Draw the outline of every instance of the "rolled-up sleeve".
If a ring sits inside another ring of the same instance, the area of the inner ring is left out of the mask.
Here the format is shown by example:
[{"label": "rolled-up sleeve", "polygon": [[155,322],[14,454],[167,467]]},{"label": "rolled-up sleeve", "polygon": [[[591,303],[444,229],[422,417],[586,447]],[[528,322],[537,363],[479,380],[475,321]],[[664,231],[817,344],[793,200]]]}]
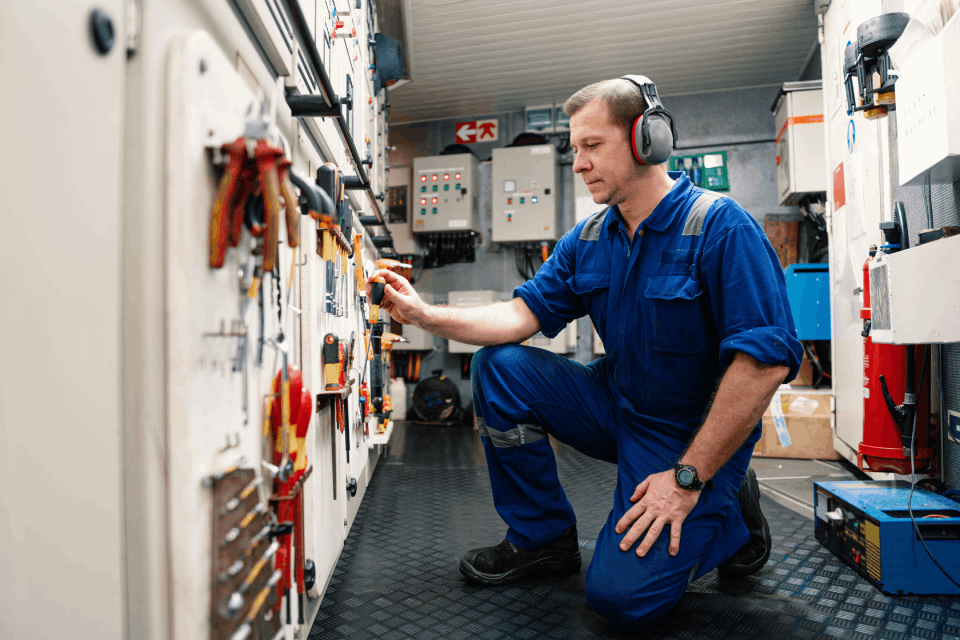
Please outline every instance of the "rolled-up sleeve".
[{"label": "rolled-up sleeve", "polygon": [[720,339],[719,355],[721,367],[727,368],[737,352],[745,353],[761,363],[787,366],[790,370],[785,382],[796,377],[802,357],[802,347],[797,338],[788,300],[783,272],[776,254],[757,224],[750,220],[718,230],[718,237],[709,239],[703,251],[700,268],[701,281],[709,293],[709,302]]},{"label": "rolled-up sleeve", "polygon": [[537,272],[534,278],[514,289],[513,295],[522,299],[538,319],[543,334],[551,339],[559,334],[569,322],[586,314],[586,309],[580,297],[572,291],[567,281],[572,277],[576,262],[575,245],[577,237],[574,233],[579,227],[562,237],[555,247],[553,253]]}]

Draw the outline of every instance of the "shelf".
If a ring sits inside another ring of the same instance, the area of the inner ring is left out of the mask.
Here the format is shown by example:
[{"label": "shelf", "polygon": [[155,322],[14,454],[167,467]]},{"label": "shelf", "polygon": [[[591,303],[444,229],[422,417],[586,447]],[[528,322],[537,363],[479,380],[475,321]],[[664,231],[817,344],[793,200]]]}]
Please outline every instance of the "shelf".
[{"label": "shelf", "polygon": [[371,422],[371,433],[367,438],[368,447],[371,448],[376,445],[384,445],[388,444],[390,438],[394,427],[394,421],[391,419],[388,424],[387,431],[383,434],[374,433],[376,429],[376,418],[372,416],[366,419]]}]

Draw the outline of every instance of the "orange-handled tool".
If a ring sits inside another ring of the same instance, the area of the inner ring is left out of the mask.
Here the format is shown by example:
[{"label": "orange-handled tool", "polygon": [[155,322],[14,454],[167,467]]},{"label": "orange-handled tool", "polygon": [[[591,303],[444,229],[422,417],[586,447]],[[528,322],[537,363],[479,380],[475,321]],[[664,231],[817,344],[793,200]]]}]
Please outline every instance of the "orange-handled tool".
[{"label": "orange-handled tool", "polygon": [[228,162],[221,179],[212,209],[210,224],[210,244],[209,263],[211,268],[221,268],[224,262],[231,225],[231,215],[235,198],[246,158],[246,146],[245,141],[242,137],[221,148],[230,156]]},{"label": "orange-handled tool", "polygon": [[279,232],[280,187],[276,162],[282,155],[281,151],[264,140],[258,140],[254,153],[263,192],[264,216],[266,229],[264,237],[263,258],[263,272],[269,272],[273,271],[278,251]]},{"label": "orange-handled tool", "polygon": [[291,165],[290,161],[285,158],[281,158],[278,164],[278,177],[280,189],[285,203],[285,213],[288,245],[292,248],[296,248],[299,244],[299,198],[293,193],[293,186],[290,180],[289,171]]},{"label": "orange-handled tool", "polygon": [[355,264],[358,293],[363,294],[364,292],[364,285],[365,279],[364,274],[364,270],[362,262],[362,234],[355,234],[352,239],[354,251],[354,260]]},{"label": "orange-handled tool", "polygon": [[378,323],[380,311],[380,306],[383,300],[385,288],[385,278],[378,276],[371,283],[370,306],[369,316],[368,320],[372,326]]},{"label": "orange-handled tool", "polygon": [[342,364],[340,356],[340,349],[339,340],[336,334],[328,333],[325,337],[322,352],[325,380],[325,389],[329,391],[341,389],[340,380]]}]

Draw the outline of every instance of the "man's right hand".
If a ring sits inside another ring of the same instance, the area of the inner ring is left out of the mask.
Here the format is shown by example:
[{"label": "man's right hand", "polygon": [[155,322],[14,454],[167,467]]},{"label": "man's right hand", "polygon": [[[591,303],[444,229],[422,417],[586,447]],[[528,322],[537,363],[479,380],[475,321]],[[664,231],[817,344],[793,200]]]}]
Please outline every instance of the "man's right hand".
[{"label": "man's right hand", "polygon": [[405,278],[391,271],[381,269],[370,275],[366,284],[366,293],[369,301],[371,293],[371,283],[375,277],[381,277],[385,280],[384,297],[381,308],[387,311],[393,319],[404,324],[412,324],[418,326],[420,321],[424,318],[427,312],[428,305],[421,299],[412,286]]}]

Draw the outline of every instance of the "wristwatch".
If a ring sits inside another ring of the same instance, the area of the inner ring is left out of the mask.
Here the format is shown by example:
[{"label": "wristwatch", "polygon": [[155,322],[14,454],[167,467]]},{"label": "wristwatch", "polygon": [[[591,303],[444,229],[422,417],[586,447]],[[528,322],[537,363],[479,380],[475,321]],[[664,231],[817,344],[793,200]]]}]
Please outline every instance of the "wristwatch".
[{"label": "wristwatch", "polygon": [[695,467],[678,463],[674,468],[675,479],[679,487],[693,491],[699,491],[704,488],[709,489],[713,488],[713,481],[704,482],[699,479],[697,471]]}]

